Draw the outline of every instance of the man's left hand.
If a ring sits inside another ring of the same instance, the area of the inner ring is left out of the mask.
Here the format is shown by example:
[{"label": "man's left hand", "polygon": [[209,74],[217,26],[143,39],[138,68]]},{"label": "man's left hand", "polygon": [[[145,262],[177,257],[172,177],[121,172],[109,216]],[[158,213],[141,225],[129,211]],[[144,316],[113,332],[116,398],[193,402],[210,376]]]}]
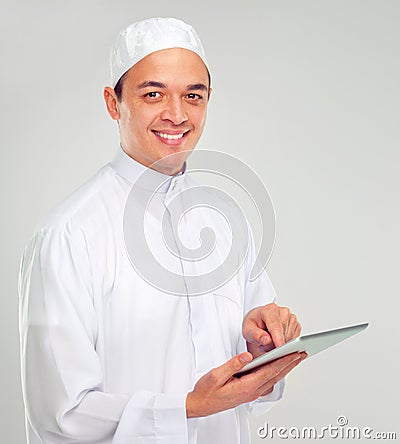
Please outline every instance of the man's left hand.
[{"label": "man's left hand", "polygon": [[301,331],[301,326],[296,317],[287,307],[278,307],[275,303],[271,303],[264,306],[256,307],[249,312],[244,319],[242,329],[243,336],[247,342],[247,350],[252,354],[254,358],[299,336]]}]

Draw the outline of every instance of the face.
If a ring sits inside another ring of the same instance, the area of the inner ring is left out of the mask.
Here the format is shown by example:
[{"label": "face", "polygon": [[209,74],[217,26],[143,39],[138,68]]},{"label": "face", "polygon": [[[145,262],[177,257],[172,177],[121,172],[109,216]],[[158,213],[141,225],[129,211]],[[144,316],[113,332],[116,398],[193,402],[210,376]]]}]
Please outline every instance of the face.
[{"label": "face", "polygon": [[[124,79],[122,91],[122,99],[118,101],[112,88],[105,88],[104,95],[108,111],[114,120],[118,120],[122,147],[130,156],[148,168],[155,162],[161,160],[154,168],[165,174],[173,175],[181,171],[184,162],[196,145],[202,133],[205,123],[207,106],[210,92],[208,72],[201,58],[193,52],[185,49],[174,48],[155,52],[147,56],[128,71]],[[167,155],[176,153],[172,158],[164,159]]]}]

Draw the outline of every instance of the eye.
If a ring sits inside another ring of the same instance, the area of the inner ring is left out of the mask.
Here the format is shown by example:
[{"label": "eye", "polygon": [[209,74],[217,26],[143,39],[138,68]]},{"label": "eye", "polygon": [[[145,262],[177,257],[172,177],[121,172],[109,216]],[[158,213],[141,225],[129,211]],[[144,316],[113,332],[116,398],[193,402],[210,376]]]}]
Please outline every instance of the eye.
[{"label": "eye", "polygon": [[203,98],[200,94],[192,93],[188,93],[186,97],[190,100],[195,100],[193,101],[201,100]]},{"label": "eye", "polygon": [[160,98],[161,96],[160,92],[152,91],[150,92],[146,94],[145,93],[145,97],[152,98]]}]

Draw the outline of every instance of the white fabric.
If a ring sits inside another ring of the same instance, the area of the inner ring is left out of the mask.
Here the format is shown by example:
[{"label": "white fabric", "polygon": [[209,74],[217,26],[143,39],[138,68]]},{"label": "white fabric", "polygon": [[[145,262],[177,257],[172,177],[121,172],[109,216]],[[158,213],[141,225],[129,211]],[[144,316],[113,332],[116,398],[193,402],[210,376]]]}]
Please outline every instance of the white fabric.
[{"label": "white fabric", "polygon": [[[249,443],[247,415],[251,408],[258,414],[269,409],[282,394],[283,383],[277,384],[272,394],[254,403],[203,418],[186,419],[185,398],[201,375],[245,349],[245,343],[241,335],[241,319],[250,308],[274,301],[275,294],[266,273],[251,283],[247,281],[254,254],[252,250],[247,261],[234,278],[219,290],[203,296],[191,297],[172,296],[155,289],[139,277],[134,270],[124,248],[122,225],[123,208],[132,184],[144,168],[120,150],[113,161],[102,168],[97,174],[62,203],[45,221],[26,247],[22,260],[19,286],[22,377],[29,443],[105,443],[182,444]],[[169,179],[165,187],[157,196],[161,205],[179,187],[189,188],[194,185],[187,173]],[[185,217],[186,229],[194,233],[199,217],[191,218],[190,212]],[[202,215],[214,224],[213,212]],[[219,235],[227,228],[221,224]]]},{"label": "white fabric", "polygon": [[111,51],[110,62],[111,86],[114,87],[123,74],[138,62],[146,56],[156,51],[173,48],[182,48],[190,50],[198,54],[208,68],[208,65],[203,47],[199,38],[193,27],[178,19],[172,18],[151,18],[131,24],[119,33]]}]

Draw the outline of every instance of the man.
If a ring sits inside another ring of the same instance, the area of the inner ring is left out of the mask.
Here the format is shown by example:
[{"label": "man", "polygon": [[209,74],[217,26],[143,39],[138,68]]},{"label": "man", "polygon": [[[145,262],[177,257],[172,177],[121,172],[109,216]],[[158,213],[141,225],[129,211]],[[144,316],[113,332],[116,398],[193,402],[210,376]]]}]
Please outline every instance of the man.
[{"label": "man", "polygon": [[[168,210],[168,202],[184,191],[192,195],[197,191],[185,171],[185,161],[196,145],[203,130],[211,91],[208,67],[200,41],[191,26],[175,19],[149,19],[130,26],[120,34],[111,57],[112,87],[105,87],[104,96],[108,113],[119,125],[121,148],[114,159],[60,205],[47,219],[25,249],[20,274],[20,317],[22,377],[29,443],[185,443],[248,442],[247,411],[265,411],[282,395],[282,378],[305,357],[299,354],[288,355],[241,378],[233,377],[252,358],[299,335],[301,327],[290,310],[274,305],[274,289],[265,273],[250,283],[248,276],[255,257],[252,249],[233,277],[220,285],[199,293],[191,289],[192,277],[199,275],[204,260],[190,261],[175,255],[167,259],[167,267],[174,269],[177,282],[186,291],[173,294],[141,276],[131,264],[142,260],[142,251],[127,252],[123,230],[124,212],[132,187],[143,174],[149,174],[160,186],[143,186],[135,190],[138,208],[142,197],[149,191],[153,196],[144,228],[151,243],[162,249],[159,228],[163,210],[170,211],[169,225],[174,228],[174,210]],[[219,241],[214,253],[206,259],[206,265],[217,266],[225,246],[225,228],[207,208],[198,216],[184,215],[182,235],[190,245],[192,234],[204,224],[213,226]]]}]

